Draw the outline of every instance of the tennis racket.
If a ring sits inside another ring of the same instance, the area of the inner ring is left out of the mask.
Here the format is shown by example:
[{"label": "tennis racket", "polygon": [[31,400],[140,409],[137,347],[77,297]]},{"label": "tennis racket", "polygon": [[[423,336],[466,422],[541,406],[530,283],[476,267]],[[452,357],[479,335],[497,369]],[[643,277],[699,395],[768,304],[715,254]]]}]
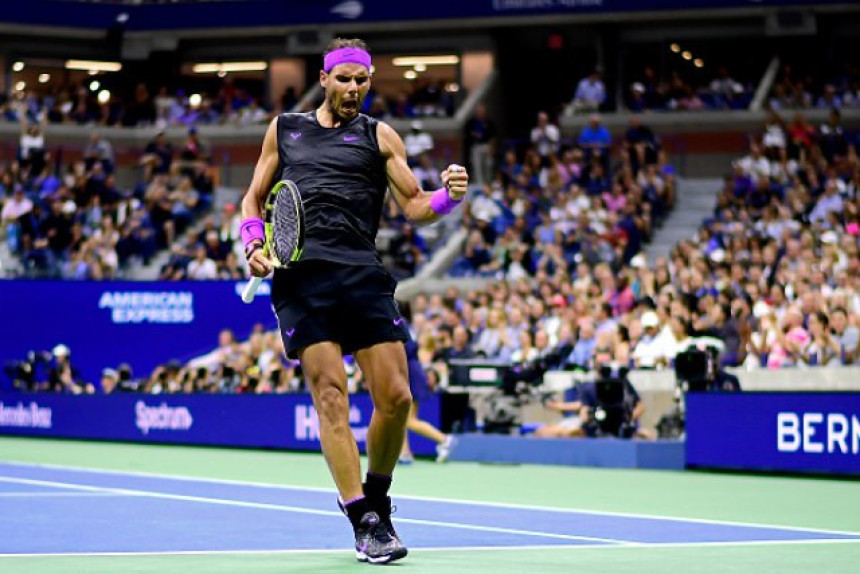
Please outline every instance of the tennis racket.
[{"label": "tennis racket", "polygon": [[[289,180],[281,180],[272,189],[267,197],[264,208],[265,240],[262,252],[272,261],[275,268],[286,268],[301,257],[304,243],[304,212],[299,191],[295,183]],[[242,300],[246,303],[252,302],[263,278],[254,276],[248,283],[242,293]]]}]

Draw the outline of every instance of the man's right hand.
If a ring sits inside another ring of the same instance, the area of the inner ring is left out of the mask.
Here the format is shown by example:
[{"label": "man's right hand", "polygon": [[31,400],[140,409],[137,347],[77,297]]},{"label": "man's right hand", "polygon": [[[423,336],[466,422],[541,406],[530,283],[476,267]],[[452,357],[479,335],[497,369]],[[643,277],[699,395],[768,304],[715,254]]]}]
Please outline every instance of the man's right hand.
[{"label": "man's right hand", "polygon": [[260,246],[253,250],[247,257],[247,259],[252,276],[261,277],[266,277],[271,273],[273,266],[271,262],[264,254],[264,250],[261,242]]}]

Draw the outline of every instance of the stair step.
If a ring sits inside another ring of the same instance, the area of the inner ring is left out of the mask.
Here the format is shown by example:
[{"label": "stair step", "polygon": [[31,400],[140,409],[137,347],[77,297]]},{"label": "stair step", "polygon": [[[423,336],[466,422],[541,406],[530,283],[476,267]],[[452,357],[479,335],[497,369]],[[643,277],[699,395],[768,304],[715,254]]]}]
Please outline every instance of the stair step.
[{"label": "stair step", "polygon": [[715,178],[705,179],[678,179],[677,201],[675,207],[661,227],[654,235],[646,250],[650,259],[667,256],[679,241],[695,236],[698,228],[701,224],[702,220],[712,216],[718,192],[722,187],[722,180]]}]

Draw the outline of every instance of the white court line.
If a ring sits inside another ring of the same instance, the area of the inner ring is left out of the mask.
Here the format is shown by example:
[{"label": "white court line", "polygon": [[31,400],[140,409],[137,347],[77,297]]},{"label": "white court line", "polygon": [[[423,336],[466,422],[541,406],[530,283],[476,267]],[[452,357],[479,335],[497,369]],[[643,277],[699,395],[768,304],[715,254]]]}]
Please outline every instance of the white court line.
[{"label": "white court line", "polygon": [[53,492],[35,491],[33,492],[0,492],[0,498],[13,498],[17,497],[28,498],[57,497],[92,497],[129,496],[124,494],[123,495],[107,492]]},{"label": "white court line", "polygon": [[[488,502],[398,494],[397,499],[447,503],[464,505],[540,511],[559,513],[571,513],[601,516],[683,522],[724,526],[756,528],[860,537],[860,531],[848,531],[772,524],[710,519],[666,516],[637,513],[631,513],[570,508],[559,508],[536,505],[496,502]],[[41,468],[99,474],[166,479],[189,482],[249,486],[273,489],[329,493],[336,497],[337,491],[331,488],[311,487],[302,487],[226,479],[221,479],[157,473],[141,471],[126,471],[110,469],[102,469],[43,463],[34,463],[0,460],[0,464],[20,467]]]},{"label": "white court line", "polygon": [[[858,544],[860,540],[842,539],[808,539],[804,540],[773,540],[722,542],[658,543],[634,543],[619,545],[597,544],[563,545],[486,546],[442,547],[410,547],[410,552],[420,553],[429,552],[494,552],[498,551],[507,552],[545,550],[562,550],[614,549],[689,548],[767,546],[776,546],[800,544],[809,545]],[[227,550],[151,551],[111,552],[67,552],[45,553],[0,553],[0,558],[90,557],[178,556],[261,555],[341,554],[352,555],[353,550],[339,549],[284,549],[282,550]]]},{"label": "white court line", "polygon": [[[74,483],[7,477],[0,477],[0,482],[59,487],[94,492],[105,492],[123,495],[147,497],[241,507],[326,516],[343,517],[340,511],[329,511],[282,505],[216,498],[181,495],[152,491],[83,485]],[[405,518],[398,518],[397,522],[457,529],[568,540],[579,540],[612,544],[630,544],[630,541],[604,538],[570,535],[528,530],[524,530],[468,524]]]}]

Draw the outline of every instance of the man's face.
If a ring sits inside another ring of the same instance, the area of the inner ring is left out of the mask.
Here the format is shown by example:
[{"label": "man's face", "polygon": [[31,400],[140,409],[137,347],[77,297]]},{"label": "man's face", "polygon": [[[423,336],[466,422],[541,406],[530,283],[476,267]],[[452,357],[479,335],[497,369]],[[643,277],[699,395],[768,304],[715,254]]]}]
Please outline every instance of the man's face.
[{"label": "man's face", "polygon": [[841,334],[847,325],[847,319],[844,313],[839,311],[832,314],[830,318],[831,324],[833,328],[836,332]]},{"label": "man's face", "polygon": [[337,64],[329,73],[320,71],[320,83],[325,90],[326,100],[333,114],[339,119],[350,120],[358,114],[370,87],[370,75],[368,69],[362,65],[353,63]]}]

